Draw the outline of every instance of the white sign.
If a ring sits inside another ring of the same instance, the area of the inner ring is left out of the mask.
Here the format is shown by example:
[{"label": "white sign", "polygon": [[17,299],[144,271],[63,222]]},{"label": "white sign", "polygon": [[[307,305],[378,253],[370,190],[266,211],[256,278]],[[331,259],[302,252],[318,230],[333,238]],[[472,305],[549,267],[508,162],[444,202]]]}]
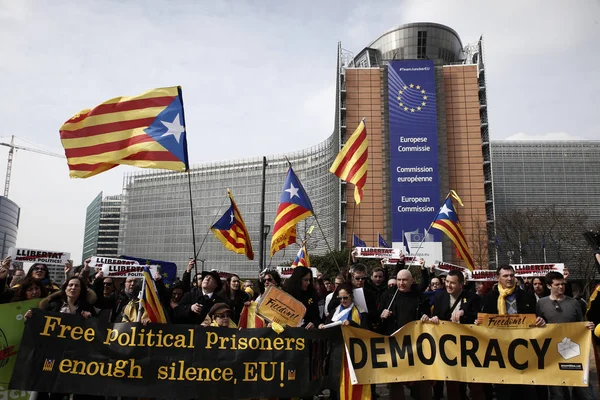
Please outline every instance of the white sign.
[{"label": "white sign", "polygon": [[396,259],[400,258],[403,253],[400,249],[396,248],[390,248],[368,247],[355,247],[356,257],[361,258],[376,258],[380,259],[385,258],[392,258]]},{"label": "white sign", "polygon": [[7,255],[11,257],[12,261],[20,262],[39,263],[50,265],[65,265],[70,258],[70,252],[63,252],[43,250],[9,247]]},{"label": "white sign", "polygon": [[149,267],[152,274],[158,272],[158,266],[154,265],[140,265],[138,261],[107,257],[101,257],[95,256],[90,258],[90,268],[99,268],[102,270],[104,277],[121,278],[133,277],[136,278],[142,278],[144,267]]},{"label": "white sign", "polygon": [[555,271],[563,274],[564,270],[564,263],[545,263],[543,264],[510,264],[515,270],[515,275],[519,277],[541,277],[545,276],[548,272]]},{"label": "white sign", "polygon": [[[285,279],[290,278],[295,268],[290,266],[277,266],[276,269],[282,279]],[[315,267],[311,267],[313,278],[316,278],[318,271]]]}]

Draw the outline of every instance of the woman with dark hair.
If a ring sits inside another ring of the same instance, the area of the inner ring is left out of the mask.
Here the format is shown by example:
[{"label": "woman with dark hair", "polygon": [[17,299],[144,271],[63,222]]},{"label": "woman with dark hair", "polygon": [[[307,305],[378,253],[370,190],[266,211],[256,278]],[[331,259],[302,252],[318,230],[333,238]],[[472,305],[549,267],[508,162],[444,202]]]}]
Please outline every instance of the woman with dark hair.
[{"label": "woman with dark hair", "polygon": [[536,299],[536,302],[541,298],[548,296],[550,293],[550,291],[544,281],[544,277],[534,277],[532,280],[531,287]]},{"label": "woman with dark hair", "polygon": [[277,270],[271,269],[267,269],[262,272],[259,279],[258,283],[260,295],[256,298],[255,302],[259,302],[261,297],[269,286],[281,287],[281,277]]},{"label": "woman with dark hair", "polygon": [[243,309],[245,302],[251,300],[247,294],[241,289],[241,282],[239,276],[235,274],[231,274],[227,279],[225,284],[219,295],[221,298],[225,300],[227,304],[231,309],[233,322],[237,324],[239,323],[239,319]]},{"label": "woman with dark hair", "polygon": [[312,270],[309,268],[300,266],[295,268],[294,269],[292,275],[286,281],[284,287],[285,291],[303,304],[306,308],[306,313],[304,317],[302,327],[309,329],[318,327],[320,322],[318,303],[318,297],[313,282]]},{"label": "woman with dark hair", "polygon": [[20,284],[11,300],[11,302],[30,300],[40,298],[44,298],[48,296],[48,292],[42,282],[36,279],[30,278],[25,278]]},{"label": "woman with dark hair", "polygon": [[336,291],[337,295],[337,300],[339,301],[340,305],[335,308],[334,312],[327,317],[324,324],[319,325],[319,329],[323,329],[325,325],[334,322],[341,322],[342,325],[349,325],[357,327],[363,326],[362,322],[363,320],[362,315],[358,309],[354,304],[353,300],[354,300],[352,284],[344,283],[337,287]]},{"label": "woman with dark hair", "polygon": [[[40,280],[50,294],[57,292],[62,289],[58,285],[51,281],[48,268],[46,264],[40,263],[34,263],[29,269],[27,273],[26,278],[34,278]],[[19,285],[17,285],[13,288],[18,288]]]},{"label": "woman with dark hair", "polygon": [[41,302],[40,306],[43,310],[71,314],[76,314],[81,316],[86,319],[96,314],[92,305],[96,299],[96,294],[91,290],[87,290],[86,282],[80,277],[75,276],[64,282],[59,292],[55,292]]}]

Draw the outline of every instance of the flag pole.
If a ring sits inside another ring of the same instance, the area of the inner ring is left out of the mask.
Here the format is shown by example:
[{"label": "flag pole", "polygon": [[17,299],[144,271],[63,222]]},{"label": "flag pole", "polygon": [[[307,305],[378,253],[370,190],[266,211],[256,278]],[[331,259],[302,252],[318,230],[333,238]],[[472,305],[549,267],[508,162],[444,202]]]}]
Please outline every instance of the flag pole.
[{"label": "flag pole", "polygon": [[266,237],[265,230],[265,194],[266,172],[266,168],[268,165],[267,160],[265,156],[263,156],[262,171],[261,196],[261,203],[260,226],[260,235],[259,246],[260,250],[259,261],[259,272],[264,269],[265,259],[265,241]]},{"label": "flag pole", "polygon": [[[226,196],[219,207],[215,216],[206,233],[198,250],[195,254],[194,260],[196,260],[204,244],[207,237],[210,232],[210,227],[212,227],[216,221],[219,215],[221,215],[221,210],[225,201],[228,197],[229,196]],[[204,270],[204,264],[203,262],[202,271]],[[197,270],[196,273],[197,275]]]},{"label": "flag pole", "polygon": [[357,205],[355,201],[355,205],[353,209],[352,222],[352,229],[353,227],[352,235],[352,239],[349,253],[348,257],[347,266],[349,269],[351,258],[351,256],[352,250],[354,246],[354,223]]},{"label": "flag pole", "polygon": [[196,261],[198,254],[196,251],[196,245],[195,228],[194,217],[193,204],[191,184],[191,174],[189,168],[187,172],[189,193],[190,209],[191,220],[192,236],[193,247],[194,257],[194,268],[195,276],[197,276],[197,263]]},{"label": "flag pole", "polygon": [[341,272],[341,269],[339,265],[332,252],[334,252],[333,251],[322,228],[320,223],[313,209],[313,216],[322,234],[329,251],[329,255],[330,253],[332,258],[339,272]]}]

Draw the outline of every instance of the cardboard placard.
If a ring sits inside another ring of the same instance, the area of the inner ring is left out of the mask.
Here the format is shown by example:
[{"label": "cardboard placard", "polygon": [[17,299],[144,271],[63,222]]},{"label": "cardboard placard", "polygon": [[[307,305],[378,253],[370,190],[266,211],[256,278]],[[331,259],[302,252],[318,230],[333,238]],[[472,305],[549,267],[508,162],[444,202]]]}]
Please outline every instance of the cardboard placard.
[{"label": "cardboard placard", "polygon": [[478,313],[477,322],[478,320],[478,325],[486,328],[519,329],[535,327],[536,315],[534,314],[508,314],[502,315],[496,314]]},{"label": "cardboard placard", "polygon": [[293,327],[299,326],[306,312],[306,308],[301,302],[282,290],[274,286],[269,286],[262,296],[257,307],[257,313],[262,317],[270,321],[276,322],[281,325]]}]

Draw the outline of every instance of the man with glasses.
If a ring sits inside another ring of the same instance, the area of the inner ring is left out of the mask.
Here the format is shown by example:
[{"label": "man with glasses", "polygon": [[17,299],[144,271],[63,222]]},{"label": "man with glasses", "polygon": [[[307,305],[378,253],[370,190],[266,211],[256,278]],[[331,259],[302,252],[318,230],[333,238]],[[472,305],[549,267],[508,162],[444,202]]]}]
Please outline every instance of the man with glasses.
[{"label": "man with glasses", "polygon": [[[537,316],[542,318],[548,323],[557,323],[580,322],[585,320],[579,302],[573,298],[565,295],[565,280],[562,274],[553,270],[547,274],[545,278],[546,285],[550,291],[550,295],[539,299],[536,306],[537,312]],[[585,400],[594,398],[593,392],[590,385],[586,387],[575,387],[549,386],[550,399],[570,399],[569,390],[571,390],[574,398]],[[589,321],[585,323],[588,329],[593,330],[595,326],[593,322]]]}]

